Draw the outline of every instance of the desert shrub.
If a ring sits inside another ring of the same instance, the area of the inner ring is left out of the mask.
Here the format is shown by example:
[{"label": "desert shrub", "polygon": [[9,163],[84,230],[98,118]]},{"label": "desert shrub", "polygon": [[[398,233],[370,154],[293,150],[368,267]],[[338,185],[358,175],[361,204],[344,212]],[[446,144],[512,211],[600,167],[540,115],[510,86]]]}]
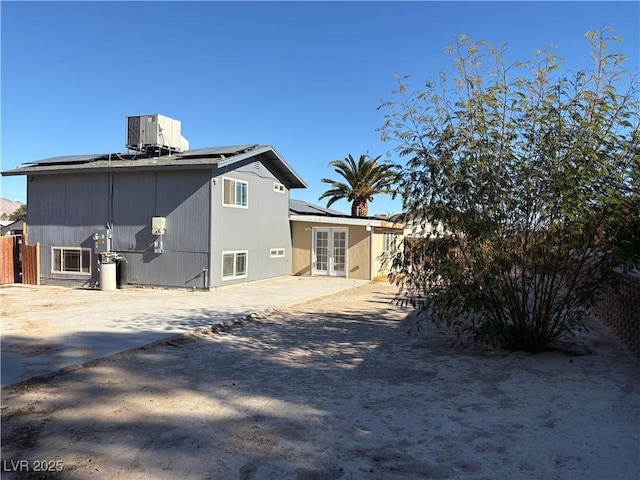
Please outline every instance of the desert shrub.
[{"label": "desert shrub", "polygon": [[461,37],[448,51],[453,55],[454,70],[442,72],[438,81],[427,82],[423,90],[409,92],[409,77],[400,77],[392,99],[381,104],[386,120],[381,130],[383,139],[396,143],[396,151],[405,161],[399,184],[406,220],[414,229],[403,250],[394,256],[391,277],[400,287],[397,302],[420,307],[423,320],[449,325],[464,339],[506,348],[536,352],[584,327],[586,314],[606,286],[615,283],[618,270],[638,266],[640,259],[640,100],[637,74],[625,71],[623,55],[609,52],[608,46],[619,39],[609,36],[610,29],[587,33],[594,67],[575,71],[562,69],[563,59],[549,50],[537,52],[533,60],[505,64],[505,48]]}]

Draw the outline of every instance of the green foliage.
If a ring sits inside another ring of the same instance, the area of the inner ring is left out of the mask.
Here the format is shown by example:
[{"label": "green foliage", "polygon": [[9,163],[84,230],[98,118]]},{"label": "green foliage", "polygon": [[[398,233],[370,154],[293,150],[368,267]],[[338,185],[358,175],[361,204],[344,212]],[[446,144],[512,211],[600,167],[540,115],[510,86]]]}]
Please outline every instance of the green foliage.
[{"label": "green foliage", "polygon": [[330,179],[322,178],[322,182],[330,184],[331,189],[322,194],[319,199],[329,197],[327,208],[340,199],[346,199],[352,203],[351,216],[368,216],[368,202],[372,201],[374,195],[383,193],[395,195],[393,187],[397,177],[396,165],[379,163],[380,156],[372,158],[367,155],[360,155],[358,162],[349,154],[344,160],[335,160],[329,164],[347,183]]},{"label": "green foliage", "polygon": [[396,151],[407,160],[398,184],[407,217],[414,224],[415,234],[403,252],[394,257],[392,278],[401,286],[397,301],[420,306],[428,319],[439,325],[444,322],[473,341],[519,350],[537,351],[585,326],[584,317],[606,285],[614,284],[620,269],[637,268],[640,263],[640,104],[638,76],[623,69],[624,58],[606,49],[617,38],[607,37],[608,28],[585,35],[592,48],[593,68],[566,72],[561,67],[563,59],[549,51],[536,52],[535,60],[506,65],[502,48],[460,36],[456,45],[447,49],[454,57],[454,72],[443,71],[438,82],[427,82],[423,90],[409,93],[408,77],[401,77],[393,99],[379,106],[386,111],[381,138],[397,143]]},{"label": "green foliage", "polygon": [[[21,204],[15,211],[7,215],[6,216],[6,220],[12,221],[25,220],[26,220],[27,216],[27,205],[25,204]],[[3,217],[5,217],[4,213]]]}]

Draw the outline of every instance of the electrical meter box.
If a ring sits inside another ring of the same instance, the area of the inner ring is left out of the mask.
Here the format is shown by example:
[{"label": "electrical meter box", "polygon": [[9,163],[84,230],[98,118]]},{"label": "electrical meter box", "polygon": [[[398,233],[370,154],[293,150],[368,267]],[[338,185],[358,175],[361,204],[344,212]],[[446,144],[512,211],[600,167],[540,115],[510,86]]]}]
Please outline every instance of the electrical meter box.
[{"label": "electrical meter box", "polygon": [[94,247],[94,252],[97,254],[102,253],[106,253],[111,251],[111,234],[110,230],[98,230],[93,233]]},{"label": "electrical meter box", "polygon": [[152,234],[155,235],[164,235],[166,226],[166,217],[152,217]]}]

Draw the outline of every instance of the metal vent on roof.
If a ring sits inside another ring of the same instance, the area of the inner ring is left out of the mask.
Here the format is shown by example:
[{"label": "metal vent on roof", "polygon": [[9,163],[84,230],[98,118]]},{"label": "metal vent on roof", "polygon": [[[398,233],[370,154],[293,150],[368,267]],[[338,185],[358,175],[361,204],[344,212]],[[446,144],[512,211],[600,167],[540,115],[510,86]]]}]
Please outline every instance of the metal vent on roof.
[{"label": "metal vent on roof", "polygon": [[181,122],[177,120],[158,114],[134,116],[127,117],[127,134],[126,147],[129,149],[144,152],[156,152],[160,154],[175,152],[182,152],[188,150],[189,146],[188,142],[181,134]]},{"label": "metal vent on roof", "polygon": [[141,145],[140,130],[140,119],[139,115],[134,117],[128,117],[127,143],[133,145]]}]

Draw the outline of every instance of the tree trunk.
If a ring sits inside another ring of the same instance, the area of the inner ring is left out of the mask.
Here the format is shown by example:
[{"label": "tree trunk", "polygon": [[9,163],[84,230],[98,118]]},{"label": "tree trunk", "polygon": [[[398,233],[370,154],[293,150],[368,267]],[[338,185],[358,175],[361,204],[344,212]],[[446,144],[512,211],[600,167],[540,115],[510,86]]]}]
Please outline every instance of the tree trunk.
[{"label": "tree trunk", "polygon": [[354,200],[352,204],[351,212],[351,216],[356,217],[363,217],[368,216],[368,201],[360,201]]}]

